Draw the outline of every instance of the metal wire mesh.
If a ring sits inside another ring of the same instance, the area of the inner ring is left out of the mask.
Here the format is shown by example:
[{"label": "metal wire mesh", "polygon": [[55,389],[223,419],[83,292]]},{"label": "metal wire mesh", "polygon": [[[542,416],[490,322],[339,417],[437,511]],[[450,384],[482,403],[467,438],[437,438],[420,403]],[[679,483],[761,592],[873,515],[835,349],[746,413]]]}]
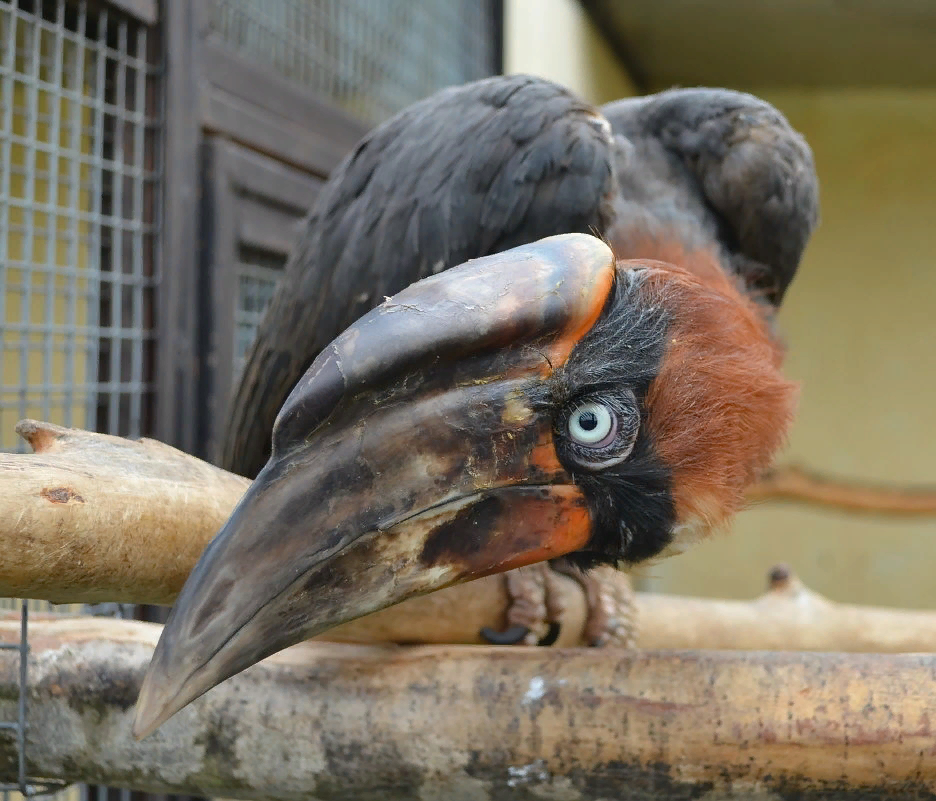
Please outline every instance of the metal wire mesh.
[{"label": "metal wire mesh", "polygon": [[[69,0],[0,0],[0,450],[26,449],[13,432],[15,421],[26,417],[133,437],[147,432],[152,404],[153,294],[158,218],[160,99],[154,44],[146,27],[98,2]],[[38,601],[28,601],[29,610],[127,615],[133,609],[114,605],[54,607]],[[61,799],[89,798],[103,789],[83,787],[61,792]],[[0,598],[0,609],[20,609],[20,601]],[[5,729],[29,725],[22,717]],[[2,801],[18,796],[3,789]],[[129,791],[112,791],[129,801]]]},{"label": "metal wire mesh", "polygon": [[[27,417],[128,436],[144,435],[150,429],[154,332],[152,308],[159,226],[159,147],[161,96],[148,29],[97,0],[0,0],[0,450],[25,449],[12,432],[15,421]],[[230,48],[297,82],[369,122],[376,122],[440,87],[490,75],[497,64],[490,3],[473,0],[217,0],[213,31]],[[272,253],[243,251],[238,262],[235,359],[241,365],[282,269],[282,258]],[[84,786],[60,795],[71,800],[129,801],[129,791]],[[101,605],[93,610],[73,606],[54,610],[130,614]],[[19,609],[19,601],[0,599],[0,609]],[[54,608],[31,600],[27,608],[41,611]],[[2,791],[0,801],[10,801],[18,795]]]},{"label": "metal wire mesh", "polygon": [[255,338],[259,324],[270,301],[285,264],[285,259],[275,254],[254,248],[241,247],[236,272],[238,282],[234,318],[234,371],[236,380],[242,370],[246,356]]},{"label": "metal wire mesh", "polygon": [[497,58],[493,24],[493,4],[479,0],[219,0],[213,27],[220,39],[234,50],[307,87],[368,122],[376,123],[441,87],[489,76],[496,68]]},{"label": "metal wire mesh", "polygon": [[0,309],[2,356],[0,376],[0,449],[21,448],[13,433],[13,424],[24,416],[136,437],[146,430],[151,404],[152,303],[158,179],[155,142],[159,122],[153,108],[156,74],[147,59],[147,29],[116,13],[64,0],[42,3],[0,0]]}]

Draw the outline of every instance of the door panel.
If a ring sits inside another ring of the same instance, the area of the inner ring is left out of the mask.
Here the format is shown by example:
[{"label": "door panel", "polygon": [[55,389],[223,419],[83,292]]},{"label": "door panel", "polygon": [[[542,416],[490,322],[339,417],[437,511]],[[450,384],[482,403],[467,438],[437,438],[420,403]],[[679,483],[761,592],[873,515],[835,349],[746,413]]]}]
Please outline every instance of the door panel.
[{"label": "door panel", "polygon": [[203,361],[202,391],[205,399],[201,420],[203,447],[208,456],[215,454],[228,403],[246,354],[302,224],[323,183],[320,178],[215,136],[208,136],[203,151],[203,265],[206,292],[200,322],[206,333],[206,357]]}]

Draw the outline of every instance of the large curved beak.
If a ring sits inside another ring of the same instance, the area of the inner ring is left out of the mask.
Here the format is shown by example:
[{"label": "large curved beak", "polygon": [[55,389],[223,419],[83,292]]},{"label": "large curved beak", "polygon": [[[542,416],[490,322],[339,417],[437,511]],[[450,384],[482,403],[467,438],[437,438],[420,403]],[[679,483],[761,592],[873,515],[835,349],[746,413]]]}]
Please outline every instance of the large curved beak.
[{"label": "large curved beak", "polygon": [[592,528],[585,499],[555,455],[552,412],[545,401],[551,376],[601,314],[613,284],[613,255],[598,238],[567,234],[465,264],[411,286],[363,317],[324,350],[291,394],[276,421],[273,456],[200,559],[181,592],[154,653],[137,704],[133,734],[141,739],[181,708],[217,684],[271,654],[349,620],[444,586],[552,558],[584,547]]}]

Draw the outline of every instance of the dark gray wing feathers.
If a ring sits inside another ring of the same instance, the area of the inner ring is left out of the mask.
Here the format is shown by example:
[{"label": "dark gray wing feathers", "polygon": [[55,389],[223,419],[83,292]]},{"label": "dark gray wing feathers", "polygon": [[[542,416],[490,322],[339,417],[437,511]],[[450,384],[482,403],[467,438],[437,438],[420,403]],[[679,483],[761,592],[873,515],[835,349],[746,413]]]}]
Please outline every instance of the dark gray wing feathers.
[{"label": "dark gray wing feathers", "polygon": [[681,200],[697,192],[714,224],[716,237],[723,247],[728,260],[752,292],[762,295],[774,306],[779,306],[794,276],[808,240],[819,219],[818,183],[812,153],[805,140],[777,109],[754,95],[722,89],[674,89],[647,97],[621,100],[601,108],[615,132],[635,142],[645,161],[653,161],[655,149],[662,149],[669,159],[667,181]]}]

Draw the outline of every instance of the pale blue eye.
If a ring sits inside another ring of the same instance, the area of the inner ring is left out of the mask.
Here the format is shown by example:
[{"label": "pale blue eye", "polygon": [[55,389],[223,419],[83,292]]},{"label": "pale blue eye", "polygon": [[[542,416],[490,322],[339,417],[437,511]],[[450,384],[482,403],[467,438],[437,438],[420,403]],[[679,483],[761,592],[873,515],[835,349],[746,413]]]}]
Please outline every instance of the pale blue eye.
[{"label": "pale blue eye", "polygon": [[602,446],[614,435],[616,427],[616,419],[614,414],[606,405],[593,401],[586,401],[575,408],[568,419],[568,432],[571,439],[582,445],[591,447]]}]

